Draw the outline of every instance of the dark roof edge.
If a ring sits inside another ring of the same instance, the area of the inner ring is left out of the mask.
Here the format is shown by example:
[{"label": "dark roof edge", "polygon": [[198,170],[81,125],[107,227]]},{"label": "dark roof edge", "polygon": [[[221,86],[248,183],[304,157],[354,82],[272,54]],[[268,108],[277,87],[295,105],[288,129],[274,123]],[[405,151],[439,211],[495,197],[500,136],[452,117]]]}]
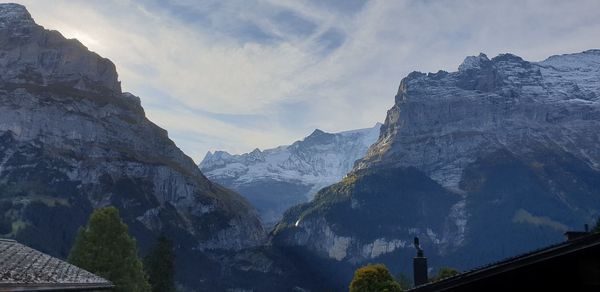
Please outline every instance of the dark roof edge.
[{"label": "dark roof edge", "polygon": [[421,289],[444,289],[456,287],[468,283],[495,275],[499,273],[513,270],[525,266],[536,263],[551,256],[558,256],[571,253],[586,248],[600,245],[600,233],[592,233],[592,234],[563,242],[513,257],[462,273],[455,276],[449,277],[442,280],[421,285],[408,290],[409,291],[418,291]]}]

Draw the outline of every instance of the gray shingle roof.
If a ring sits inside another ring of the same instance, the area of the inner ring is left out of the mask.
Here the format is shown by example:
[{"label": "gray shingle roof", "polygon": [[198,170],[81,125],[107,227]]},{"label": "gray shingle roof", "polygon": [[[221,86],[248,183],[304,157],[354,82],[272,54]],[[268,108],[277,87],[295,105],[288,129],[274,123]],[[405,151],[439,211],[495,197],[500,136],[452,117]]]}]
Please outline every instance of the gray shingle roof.
[{"label": "gray shingle roof", "polygon": [[22,289],[29,290],[68,290],[107,289],[112,287],[112,283],[102,278],[59,259],[48,255],[19,243],[13,240],[0,239],[0,291],[7,291],[4,289],[9,288],[13,291]]}]

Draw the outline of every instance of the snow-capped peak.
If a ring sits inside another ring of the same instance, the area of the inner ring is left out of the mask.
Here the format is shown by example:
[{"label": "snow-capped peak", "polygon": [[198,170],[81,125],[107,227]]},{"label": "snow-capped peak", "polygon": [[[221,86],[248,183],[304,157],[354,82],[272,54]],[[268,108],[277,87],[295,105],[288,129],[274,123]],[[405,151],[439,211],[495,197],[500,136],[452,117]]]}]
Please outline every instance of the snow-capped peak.
[{"label": "snow-capped peak", "polygon": [[224,151],[209,152],[198,166],[210,178],[218,179],[223,178],[234,179],[240,183],[268,177],[278,181],[294,180],[304,181],[308,183],[317,183],[322,186],[335,182],[344,176],[352,167],[355,161],[363,156],[371,145],[377,140],[381,124],[377,123],[374,127],[370,128],[334,133],[328,133],[318,129],[302,140],[294,142],[291,146],[282,146],[262,151],[258,148],[249,153],[237,155],[232,155]]},{"label": "snow-capped peak", "polygon": [[[279,208],[283,204],[287,208],[295,203],[307,201],[313,197],[316,192],[322,188],[338,181],[350,171],[356,161],[364,156],[369,148],[378,139],[381,124],[377,123],[374,127],[370,128],[334,133],[328,133],[318,129],[314,130],[310,135],[288,146],[282,146],[275,148],[263,150],[256,149],[249,153],[238,155],[232,155],[223,151],[209,152],[199,165],[204,174],[209,178],[238,191],[243,195],[258,192],[261,197],[256,204],[259,211],[267,210],[275,213],[268,218],[262,217],[267,221],[279,217],[285,208],[273,212],[265,201],[272,201],[273,205]],[[289,190],[289,185],[293,185],[294,191]],[[293,192],[296,198],[289,198]],[[285,200],[280,197],[288,195]],[[252,203],[254,198],[249,198]]]}]

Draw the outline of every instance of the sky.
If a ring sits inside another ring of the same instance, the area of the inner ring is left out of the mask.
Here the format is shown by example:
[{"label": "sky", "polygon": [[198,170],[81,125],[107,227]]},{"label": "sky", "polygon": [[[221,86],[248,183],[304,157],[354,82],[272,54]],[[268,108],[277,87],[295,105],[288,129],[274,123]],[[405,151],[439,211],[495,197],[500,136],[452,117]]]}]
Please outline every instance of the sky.
[{"label": "sky", "polygon": [[207,151],[222,150],[237,153],[289,144],[308,135],[316,128],[331,132],[370,127],[384,120],[402,78],[412,71],[435,72],[439,70],[454,71],[466,56],[485,53],[490,57],[509,52],[532,61],[540,61],[552,55],[577,52],[600,47],[600,1],[596,0],[385,0],[377,1],[341,0],[63,0],[16,0],[26,6],[38,24],[61,32],[66,38],[76,38],[91,50],[111,60],[116,64],[123,90],[139,96],[149,119],[166,130],[179,147],[197,162],[201,161]]}]

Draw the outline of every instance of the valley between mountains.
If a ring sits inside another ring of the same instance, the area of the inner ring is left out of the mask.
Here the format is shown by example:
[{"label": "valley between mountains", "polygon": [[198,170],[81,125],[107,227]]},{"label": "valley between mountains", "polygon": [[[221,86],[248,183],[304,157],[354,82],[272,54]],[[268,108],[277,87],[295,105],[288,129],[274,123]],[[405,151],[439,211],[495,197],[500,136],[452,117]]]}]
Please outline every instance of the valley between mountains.
[{"label": "valley between mountains", "polygon": [[448,266],[465,270],[561,241],[565,230],[576,230],[600,217],[600,49],[591,49],[583,52],[552,56],[535,63],[509,53],[491,57],[482,54],[466,57],[455,72],[413,72],[402,78],[384,123],[369,128],[330,133],[317,129],[303,139],[275,148],[234,155],[224,151],[209,152],[198,165],[178,148],[167,132],[148,119],[142,106],[144,98],[122,91],[115,63],[91,51],[80,42],[38,25],[23,5],[0,3],[0,238],[10,238],[59,258],[66,258],[77,234],[95,208],[116,206],[143,255],[158,236],[167,235],[175,244],[177,288],[182,291],[345,291],[356,269],[368,263],[384,263],[395,273],[412,274],[413,238],[418,236],[434,270]]}]

